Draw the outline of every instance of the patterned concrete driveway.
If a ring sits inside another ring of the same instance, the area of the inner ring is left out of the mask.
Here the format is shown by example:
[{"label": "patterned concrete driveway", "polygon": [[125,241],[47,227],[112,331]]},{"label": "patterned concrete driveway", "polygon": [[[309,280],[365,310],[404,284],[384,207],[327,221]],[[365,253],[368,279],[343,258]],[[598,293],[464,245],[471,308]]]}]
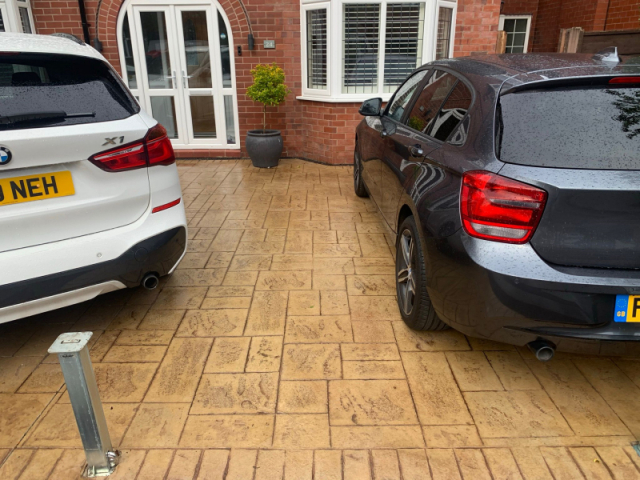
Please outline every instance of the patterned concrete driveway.
[{"label": "patterned concrete driveway", "polygon": [[525,350],[468,338],[456,332],[416,333],[406,328],[398,315],[394,294],[393,246],[371,201],[353,196],[351,168],[326,166],[285,159],[276,170],[256,170],[247,161],[183,162],[179,164],[190,225],[189,252],[178,270],[155,291],[133,290],[116,292],[79,306],[0,326],[0,479],[75,479],[81,471],[83,453],[58,363],[46,350],[60,332],[93,330],[91,354],[113,442],[123,451],[123,461],[114,477],[120,479],[285,480],[384,479],[640,479],[640,459],[629,445],[640,428],[640,363],[633,359],[559,355],[549,364],[539,363]]}]

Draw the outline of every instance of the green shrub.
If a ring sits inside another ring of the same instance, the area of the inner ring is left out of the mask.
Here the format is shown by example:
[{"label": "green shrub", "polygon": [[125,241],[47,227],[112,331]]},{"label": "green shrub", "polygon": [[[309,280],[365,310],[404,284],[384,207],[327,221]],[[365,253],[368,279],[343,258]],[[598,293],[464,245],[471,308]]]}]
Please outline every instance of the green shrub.
[{"label": "green shrub", "polygon": [[274,63],[270,65],[260,64],[250,71],[253,77],[253,83],[247,90],[247,96],[255,101],[263,104],[263,129],[266,130],[266,106],[277,106],[284,101],[286,97],[290,92],[289,88],[284,84],[285,76],[284,71]]}]

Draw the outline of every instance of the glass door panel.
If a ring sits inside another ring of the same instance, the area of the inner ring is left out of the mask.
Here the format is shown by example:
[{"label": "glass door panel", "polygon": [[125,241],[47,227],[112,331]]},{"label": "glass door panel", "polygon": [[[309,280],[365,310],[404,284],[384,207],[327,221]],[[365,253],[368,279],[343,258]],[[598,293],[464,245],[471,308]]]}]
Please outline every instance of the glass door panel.
[{"label": "glass door panel", "polygon": [[216,123],[213,96],[190,96],[190,106],[194,138],[216,138]]},{"label": "glass door panel", "polygon": [[222,109],[222,100],[219,96],[219,87],[216,74],[217,66],[210,53],[216,49],[211,37],[215,34],[217,25],[213,24],[212,8],[207,6],[201,7],[176,7],[176,17],[180,40],[180,54],[182,81],[182,87],[186,96],[185,109],[188,136],[191,143],[200,144],[218,144],[224,140],[218,131],[218,125],[224,125],[224,115]]},{"label": "glass door panel", "polygon": [[134,91],[138,89],[134,56],[134,52],[129,21],[129,15],[125,13],[122,30],[122,48],[124,52],[124,59],[126,67],[126,76],[129,88]]},{"label": "glass door panel", "polygon": [[176,122],[176,114],[174,97],[170,96],[151,96],[150,99],[152,116],[161,124],[166,128],[168,137],[173,139],[178,138],[178,132]]},{"label": "glass door panel", "polygon": [[221,62],[222,80],[222,88],[232,88],[231,73],[230,50],[229,38],[225,22],[220,12],[217,12],[219,36]]},{"label": "glass door panel", "polygon": [[169,89],[173,88],[172,83],[176,77],[172,73],[171,62],[167,32],[165,12],[155,12],[140,12],[140,18],[147,77],[148,83],[150,89]]},{"label": "glass door panel", "polygon": [[185,58],[186,62],[186,86],[189,88],[212,88],[212,81],[207,17],[206,11],[181,11]]},{"label": "glass door panel", "polygon": [[132,77],[142,81],[144,92],[141,96],[143,103],[154,118],[166,128],[168,136],[174,140],[177,145],[186,144],[187,137],[182,118],[182,94],[177,75],[178,62],[176,52],[176,38],[171,7],[134,7],[135,22],[142,74]]}]

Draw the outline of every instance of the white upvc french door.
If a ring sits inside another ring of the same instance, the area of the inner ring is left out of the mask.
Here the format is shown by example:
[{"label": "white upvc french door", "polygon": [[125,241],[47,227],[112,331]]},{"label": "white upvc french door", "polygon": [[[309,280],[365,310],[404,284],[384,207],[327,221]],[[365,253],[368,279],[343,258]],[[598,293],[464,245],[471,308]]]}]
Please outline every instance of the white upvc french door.
[{"label": "white upvc french door", "polygon": [[146,110],[166,128],[174,146],[178,148],[237,148],[237,125],[235,85],[232,80],[227,29],[217,10],[211,3],[186,5],[163,4],[144,4],[129,6],[124,22],[128,22],[131,32],[125,35],[134,53],[124,56],[123,69],[134,94]]},{"label": "white upvc french door", "polygon": [[219,126],[224,125],[224,111],[221,107],[223,101],[220,82],[220,55],[212,55],[219,50],[216,25],[211,6],[195,6],[185,7],[175,7],[175,16],[177,23],[181,86],[183,90],[185,117],[191,121],[186,121],[188,143],[193,145],[206,144],[221,144],[227,142]]}]

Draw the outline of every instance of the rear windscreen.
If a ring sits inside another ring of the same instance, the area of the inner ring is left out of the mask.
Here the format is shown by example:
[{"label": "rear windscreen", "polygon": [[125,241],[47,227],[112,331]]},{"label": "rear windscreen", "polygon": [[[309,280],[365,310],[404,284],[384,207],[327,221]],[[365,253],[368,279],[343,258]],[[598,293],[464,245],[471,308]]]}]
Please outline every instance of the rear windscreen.
[{"label": "rear windscreen", "polygon": [[0,54],[0,130],[7,130],[93,123],[117,120],[126,118],[137,112],[139,108],[130,94],[123,86],[118,77],[108,65],[100,60],[77,56],[30,54]]},{"label": "rear windscreen", "polygon": [[544,89],[526,90],[502,95],[498,106],[496,126],[496,153],[503,162],[525,165],[567,168],[592,169],[640,170],[640,89],[636,84],[619,86],[606,84],[600,85],[567,86]]}]

